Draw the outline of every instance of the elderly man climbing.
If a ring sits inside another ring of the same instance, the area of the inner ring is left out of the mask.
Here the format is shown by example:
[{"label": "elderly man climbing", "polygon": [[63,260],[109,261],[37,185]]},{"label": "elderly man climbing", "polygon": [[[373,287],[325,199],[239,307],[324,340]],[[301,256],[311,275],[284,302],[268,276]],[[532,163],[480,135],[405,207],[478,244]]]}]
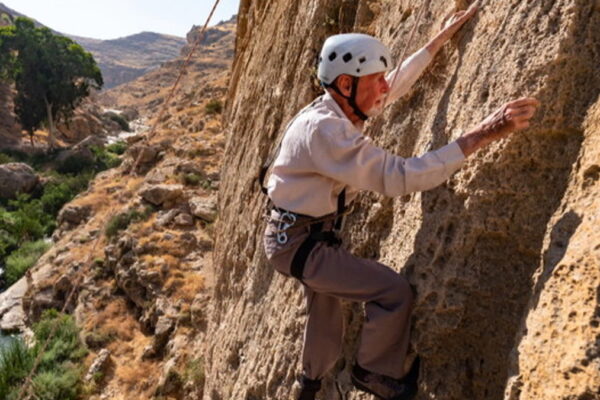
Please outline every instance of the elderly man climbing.
[{"label": "elderly man climbing", "polygon": [[528,126],[538,104],[537,100],[525,98],[507,103],[457,140],[419,157],[402,158],[374,145],[361,132],[365,120],[381,111],[383,107],[407,93],[437,52],[476,11],[475,7],[454,15],[444,29],[423,48],[406,60],[400,68],[386,75],[392,65],[391,53],[378,39],[364,34],[342,34],[327,38],[320,53],[318,75],[326,92],[299,113],[288,125],[265,190],[272,202],[264,238],[266,255],[276,270],[285,275],[296,278],[304,285],[308,314],[304,335],[300,400],[314,399],[324,376],[335,364],[341,352],[343,336],[343,315],[340,299],[365,303],[366,316],[351,377],[354,386],[381,399],[411,399],[417,391],[419,361],[418,356],[407,373],[404,368],[409,343],[410,323],[413,295],[410,285],[402,275],[379,262],[354,256],[342,246],[338,235],[345,211],[360,190],[374,191],[392,197],[435,188],[461,167],[466,157],[480,148]]}]

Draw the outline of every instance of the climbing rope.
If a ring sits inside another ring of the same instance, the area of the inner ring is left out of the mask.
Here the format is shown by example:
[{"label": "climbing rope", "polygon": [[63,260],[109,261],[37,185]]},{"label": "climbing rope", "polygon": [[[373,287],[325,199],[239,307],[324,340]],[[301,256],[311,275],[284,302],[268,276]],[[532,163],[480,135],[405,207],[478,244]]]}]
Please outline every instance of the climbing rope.
[{"label": "climbing rope", "polygon": [[[161,120],[174,95],[182,77],[185,73],[192,57],[200,45],[204,37],[209,24],[220,1],[216,0],[207,19],[200,33],[180,70],[176,80],[172,87],[159,115],[155,120],[150,131],[144,139],[146,143],[155,134],[158,124]],[[32,386],[32,377],[37,369],[48,344],[57,331],[58,324],[54,323],[49,334],[38,353],[31,370],[25,379],[24,384],[19,393],[18,399],[28,400],[36,398],[34,394],[30,393]],[[101,236],[100,231],[94,242],[92,249],[89,253],[84,265],[77,275],[77,279],[68,295],[62,308],[60,313],[64,313],[67,308],[74,293],[76,292],[83,280],[84,273],[90,269],[90,263],[92,255],[94,254]],[[142,158],[143,152],[140,151],[130,171],[135,171]],[[109,221],[118,213],[114,211],[107,220]],[[118,199],[123,200],[123,194],[121,194]]]},{"label": "climbing rope", "polygon": [[[425,9],[429,9],[430,3],[431,0],[425,0],[419,11],[414,24],[411,32],[409,38],[404,47],[400,59],[399,57],[400,62],[395,72],[390,85],[389,84],[390,88],[394,87],[397,78],[400,73],[401,66],[405,59],[408,49],[412,43],[417,29],[420,24],[421,19]],[[389,97],[391,90],[386,93],[383,104],[383,107],[387,106],[388,97]]]}]

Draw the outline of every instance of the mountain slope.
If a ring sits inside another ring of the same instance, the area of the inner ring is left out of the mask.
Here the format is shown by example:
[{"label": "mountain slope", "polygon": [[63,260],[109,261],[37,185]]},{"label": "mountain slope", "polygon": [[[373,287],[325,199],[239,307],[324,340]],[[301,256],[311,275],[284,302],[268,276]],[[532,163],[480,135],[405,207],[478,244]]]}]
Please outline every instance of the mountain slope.
[{"label": "mountain slope", "polygon": [[184,38],[150,32],[142,32],[137,34],[111,40],[99,40],[67,35],[80,44],[88,51],[92,53],[102,71],[105,81],[104,89],[109,89],[134,79],[157,67],[162,63],[177,57],[182,47],[186,42]]}]

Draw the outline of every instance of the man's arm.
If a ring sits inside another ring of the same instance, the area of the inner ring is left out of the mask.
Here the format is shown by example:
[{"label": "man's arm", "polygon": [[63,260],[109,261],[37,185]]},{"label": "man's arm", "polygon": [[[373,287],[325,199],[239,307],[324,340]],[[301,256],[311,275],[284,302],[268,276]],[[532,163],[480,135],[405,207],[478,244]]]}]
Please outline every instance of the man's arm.
[{"label": "man's arm", "polygon": [[466,10],[460,11],[454,14],[448,21],[443,29],[425,46],[405,60],[402,64],[392,71],[385,77],[390,87],[390,91],[386,100],[386,105],[393,103],[408,92],[444,44],[452,38],[456,33],[476,12],[478,8],[478,2],[476,1]]},{"label": "man's arm", "polygon": [[529,127],[530,121],[539,105],[539,101],[533,98],[522,98],[505,104],[491,114],[474,129],[465,134],[456,140],[466,158],[479,149],[495,141],[507,137],[510,133],[525,129]]}]

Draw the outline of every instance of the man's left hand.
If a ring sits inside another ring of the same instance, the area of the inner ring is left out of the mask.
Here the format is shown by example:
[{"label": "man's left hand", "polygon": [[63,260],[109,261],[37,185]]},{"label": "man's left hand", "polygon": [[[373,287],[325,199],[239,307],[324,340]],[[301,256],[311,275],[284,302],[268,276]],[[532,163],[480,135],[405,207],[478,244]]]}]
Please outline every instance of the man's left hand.
[{"label": "man's left hand", "polygon": [[467,10],[458,11],[449,18],[444,25],[444,27],[439,35],[444,42],[446,42],[451,39],[462,26],[475,15],[479,7],[479,1],[474,1]]}]

